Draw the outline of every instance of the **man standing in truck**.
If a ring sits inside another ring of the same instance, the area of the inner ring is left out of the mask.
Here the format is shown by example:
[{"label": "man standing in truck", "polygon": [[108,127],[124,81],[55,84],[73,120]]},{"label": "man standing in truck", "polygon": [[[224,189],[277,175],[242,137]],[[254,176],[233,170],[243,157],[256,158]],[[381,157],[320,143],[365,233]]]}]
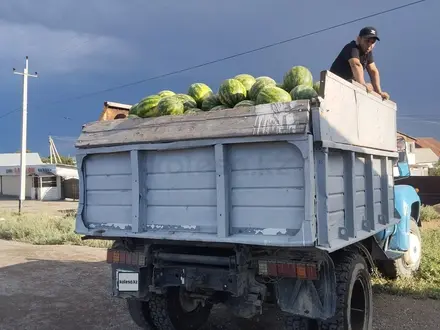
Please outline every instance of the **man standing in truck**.
[{"label": "man standing in truck", "polygon": [[[383,99],[389,99],[389,95],[381,90],[379,71],[375,64],[373,54],[373,49],[377,41],[380,41],[377,31],[374,27],[364,27],[359,33],[358,38],[345,45],[334,61],[330,69],[331,72],[347,80],[354,80],[365,86],[368,92],[374,91],[381,95]],[[366,68],[371,80],[371,84],[365,82],[364,75],[364,71]]]}]

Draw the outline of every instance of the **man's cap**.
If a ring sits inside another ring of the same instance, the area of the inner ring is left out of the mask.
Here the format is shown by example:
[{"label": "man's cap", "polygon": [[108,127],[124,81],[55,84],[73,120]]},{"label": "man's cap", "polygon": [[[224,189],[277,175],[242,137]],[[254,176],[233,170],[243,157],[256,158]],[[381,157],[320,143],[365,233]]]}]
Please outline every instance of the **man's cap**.
[{"label": "man's cap", "polygon": [[371,27],[364,27],[364,28],[360,30],[359,35],[361,37],[371,38],[375,38],[376,40],[380,41],[379,37],[378,36],[377,30],[373,27],[369,26]]}]

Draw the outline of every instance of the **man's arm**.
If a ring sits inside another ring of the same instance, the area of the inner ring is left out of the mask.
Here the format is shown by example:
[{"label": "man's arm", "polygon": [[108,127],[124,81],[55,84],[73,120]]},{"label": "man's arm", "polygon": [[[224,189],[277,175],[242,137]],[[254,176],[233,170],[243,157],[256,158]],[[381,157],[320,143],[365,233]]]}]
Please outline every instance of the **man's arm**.
[{"label": "man's arm", "polygon": [[368,91],[371,91],[371,87],[367,84],[366,84],[364,76],[364,69],[360,61],[360,57],[359,50],[356,46],[351,48],[347,49],[345,55],[351,68],[353,75],[355,81],[363,85],[367,88]]},{"label": "man's arm", "polygon": [[381,95],[383,99],[389,99],[389,95],[385,92],[382,91],[380,84],[380,76],[379,71],[374,62],[370,62],[372,63],[368,63],[367,68],[368,73],[370,77],[373,87],[376,92]]},{"label": "man's arm", "polygon": [[379,71],[374,62],[367,64],[367,71],[371,79],[371,82],[373,86],[375,91],[380,94],[382,93],[381,87],[380,84],[380,76]]},{"label": "man's arm", "polygon": [[352,70],[355,81],[363,85],[365,85],[364,72],[362,64],[360,62],[359,57],[351,57],[348,61]]}]

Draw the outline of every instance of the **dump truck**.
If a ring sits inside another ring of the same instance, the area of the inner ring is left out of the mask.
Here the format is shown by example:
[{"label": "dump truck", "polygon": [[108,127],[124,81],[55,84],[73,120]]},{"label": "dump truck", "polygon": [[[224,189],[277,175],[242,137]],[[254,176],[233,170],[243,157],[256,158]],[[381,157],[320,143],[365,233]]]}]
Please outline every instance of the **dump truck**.
[{"label": "dump truck", "polygon": [[92,122],[84,126],[76,143],[80,182],[80,196],[75,231],[85,238],[110,240],[114,243],[107,251],[107,262],[111,264],[113,296],[127,300],[127,309],[136,324],[145,329],[170,330],[200,329],[206,322],[214,305],[223,304],[238,318],[251,319],[264,313],[265,307],[280,310],[285,317],[285,329],[372,329],[373,306],[371,276],[376,269],[389,278],[412,276],[419,268],[421,256],[420,201],[414,187],[394,184],[393,168],[397,168],[400,178],[408,172],[405,143],[397,140],[396,120],[397,104],[365,90],[363,86],[344,80],[328,71],[320,74],[320,89],[317,98],[182,115]]}]

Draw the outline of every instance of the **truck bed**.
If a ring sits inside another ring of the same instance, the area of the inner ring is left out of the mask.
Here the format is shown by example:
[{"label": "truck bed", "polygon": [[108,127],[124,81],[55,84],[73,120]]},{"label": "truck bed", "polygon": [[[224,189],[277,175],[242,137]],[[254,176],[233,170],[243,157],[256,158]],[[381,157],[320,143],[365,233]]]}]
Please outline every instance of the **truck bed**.
[{"label": "truck bed", "polygon": [[395,104],[378,98],[328,72],[322,72],[320,98],[311,101],[307,100],[209,112],[194,115],[170,116],[148,119],[131,119],[92,123],[84,127],[77,143],[77,154],[80,176],[80,201],[76,223],[76,233],[111,238],[118,237],[295,247],[307,247],[316,246],[323,249],[334,250],[372,235],[397,222],[394,217],[392,164],[396,157]]}]

